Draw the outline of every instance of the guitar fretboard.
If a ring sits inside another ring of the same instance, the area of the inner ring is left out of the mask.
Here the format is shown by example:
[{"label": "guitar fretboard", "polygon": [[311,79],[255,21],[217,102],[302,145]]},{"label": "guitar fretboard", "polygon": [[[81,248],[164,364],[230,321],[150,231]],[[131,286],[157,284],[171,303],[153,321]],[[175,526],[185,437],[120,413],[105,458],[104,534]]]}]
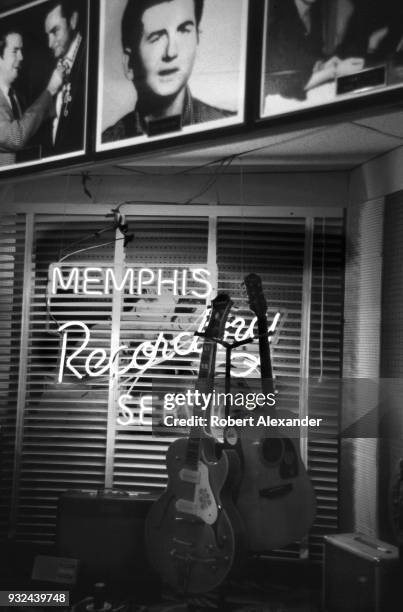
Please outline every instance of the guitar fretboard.
[{"label": "guitar fretboard", "polygon": [[[196,388],[202,393],[208,393],[213,390],[215,361],[216,357],[216,342],[207,338],[204,343],[201,357],[199,373]],[[186,464],[189,468],[194,470],[197,468],[200,455],[200,451],[201,439],[207,435],[205,428],[201,425],[196,425],[191,428],[190,435],[187,446],[186,457]],[[201,406],[195,406],[193,411],[194,417],[201,417],[209,419],[210,409],[202,410]]]}]

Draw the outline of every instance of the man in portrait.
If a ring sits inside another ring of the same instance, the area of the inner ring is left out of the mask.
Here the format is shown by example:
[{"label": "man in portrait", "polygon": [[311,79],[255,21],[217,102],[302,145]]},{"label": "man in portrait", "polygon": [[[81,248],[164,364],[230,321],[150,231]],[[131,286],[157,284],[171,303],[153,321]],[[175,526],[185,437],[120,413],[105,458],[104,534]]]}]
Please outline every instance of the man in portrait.
[{"label": "man in portrait", "polygon": [[352,7],[352,12],[346,25],[343,38],[336,52],[340,57],[353,56],[365,58],[366,66],[384,62],[393,57],[398,51],[399,42],[403,34],[403,6],[401,0],[384,0],[380,2],[376,0],[350,0]]},{"label": "man in portrait", "polygon": [[200,34],[200,25],[204,0],[128,0],[122,19],[121,30],[125,76],[133,83],[137,96],[135,109],[118,120],[116,124],[105,130],[102,135],[102,142],[110,142],[148,133],[149,126],[152,122],[175,116],[179,118],[179,128],[185,126],[220,119],[233,115],[232,112],[211,106],[192,96],[188,83],[196,58]]},{"label": "man in portrait", "polygon": [[273,95],[277,94],[285,98],[290,98],[302,100],[306,97],[305,86],[311,75],[315,64],[323,55],[322,21],[321,0],[270,0],[269,5],[269,14],[267,24],[266,67],[265,95]]},{"label": "man in portrait", "polygon": [[84,144],[85,116],[86,112],[85,101],[85,87],[86,45],[81,25],[80,7],[84,8],[84,3],[74,0],[53,0],[46,8],[44,27],[47,38],[48,44],[56,64],[63,65],[65,72],[65,78],[63,86],[56,97],[55,106],[55,117],[48,125],[44,138],[48,156],[83,150]]},{"label": "man in portrait", "polygon": [[43,121],[53,115],[54,105],[54,97],[62,87],[64,75],[64,66],[58,66],[53,72],[46,88],[34,102],[24,111],[19,97],[14,87],[15,82],[20,73],[23,61],[23,38],[21,33],[10,27],[4,27],[0,32],[0,166],[13,164],[17,161],[16,156],[17,152],[25,148],[28,142],[37,131]]},{"label": "man in portrait", "polygon": [[[315,101],[327,102],[335,97],[335,79],[358,72],[364,68],[364,59],[351,54],[342,56],[336,51],[329,55],[325,53],[326,43],[325,34],[329,19],[326,3],[321,0],[270,0],[267,27],[265,90],[265,114],[269,114],[272,107],[279,103],[278,96],[286,110],[293,110],[292,103],[309,102],[309,94],[315,92]],[[284,105],[284,101],[291,101],[291,105]]]}]

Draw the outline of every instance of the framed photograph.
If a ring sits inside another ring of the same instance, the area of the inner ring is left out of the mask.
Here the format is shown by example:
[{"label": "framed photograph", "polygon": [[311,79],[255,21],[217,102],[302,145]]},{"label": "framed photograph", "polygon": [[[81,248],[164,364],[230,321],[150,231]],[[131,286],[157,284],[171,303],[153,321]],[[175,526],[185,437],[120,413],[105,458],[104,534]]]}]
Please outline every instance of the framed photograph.
[{"label": "framed photograph", "polygon": [[265,0],[260,114],[261,118],[270,117],[336,102],[370,95],[375,92],[401,87],[403,83],[403,3],[399,0]]},{"label": "framed photograph", "polygon": [[0,171],[31,166],[78,156],[86,152],[87,89],[89,0],[36,0],[24,4],[18,8],[0,13]]},{"label": "framed photograph", "polygon": [[96,150],[102,151],[209,130],[242,123],[244,119],[245,75],[248,16],[248,0],[163,0],[155,2],[144,0],[100,0],[100,38]]}]

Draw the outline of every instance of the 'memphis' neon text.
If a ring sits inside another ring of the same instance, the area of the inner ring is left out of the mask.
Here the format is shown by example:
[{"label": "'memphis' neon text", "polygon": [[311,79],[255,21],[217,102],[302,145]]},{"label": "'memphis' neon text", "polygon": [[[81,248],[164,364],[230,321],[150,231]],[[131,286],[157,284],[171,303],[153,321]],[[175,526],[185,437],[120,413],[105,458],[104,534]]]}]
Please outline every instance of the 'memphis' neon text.
[{"label": "'memphis' neon text", "polygon": [[50,295],[57,295],[59,288],[66,291],[70,290],[75,294],[79,294],[87,296],[108,295],[116,291],[121,291],[131,295],[141,296],[150,289],[158,297],[166,290],[170,291],[173,296],[184,296],[189,295],[202,299],[208,298],[212,292],[212,285],[210,281],[210,271],[206,269],[197,267],[153,269],[145,267],[139,268],[129,267],[124,270],[122,277],[117,279],[113,268],[92,267],[73,267],[69,269],[62,269],[59,265],[52,264],[49,268],[49,281],[48,290]]}]

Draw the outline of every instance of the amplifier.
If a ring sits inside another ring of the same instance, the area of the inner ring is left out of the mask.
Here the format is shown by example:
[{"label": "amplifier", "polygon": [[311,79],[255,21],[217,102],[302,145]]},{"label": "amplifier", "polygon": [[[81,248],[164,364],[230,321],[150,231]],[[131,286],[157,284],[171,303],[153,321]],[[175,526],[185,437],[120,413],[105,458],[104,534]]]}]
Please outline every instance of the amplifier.
[{"label": "amplifier", "polygon": [[68,491],[60,496],[58,507],[57,534],[57,552],[59,556],[73,558],[79,561],[79,577],[84,583],[105,582],[110,585],[143,585],[151,576],[156,577],[147,562],[144,539],[145,519],[153,500],[149,494],[130,494],[118,491]]},{"label": "amplifier", "polygon": [[325,537],[324,556],[323,599],[323,612],[399,612],[403,607],[399,588],[399,574],[400,570],[398,548],[387,543],[356,533],[331,535]]}]

